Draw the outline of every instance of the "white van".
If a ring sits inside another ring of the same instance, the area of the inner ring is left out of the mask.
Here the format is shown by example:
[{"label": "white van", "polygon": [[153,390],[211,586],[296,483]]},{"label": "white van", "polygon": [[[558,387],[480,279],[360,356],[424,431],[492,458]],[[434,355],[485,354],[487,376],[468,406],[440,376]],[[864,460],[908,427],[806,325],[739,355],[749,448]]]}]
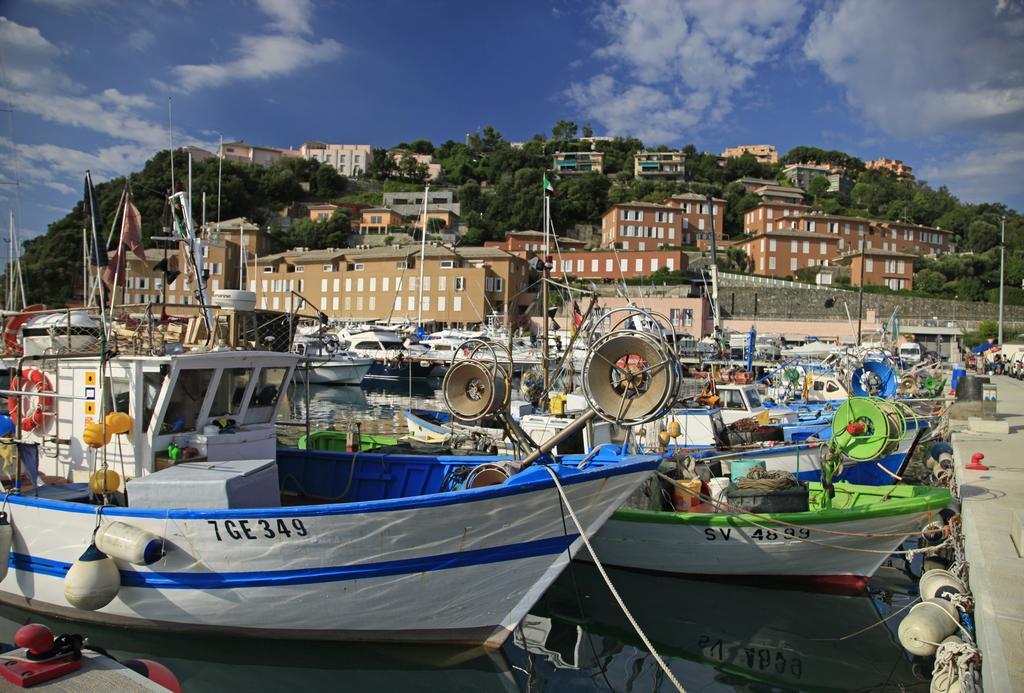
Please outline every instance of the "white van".
[{"label": "white van", "polygon": [[912,367],[918,365],[922,360],[924,352],[920,344],[916,342],[905,342],[899,346],[898,355],[901,362],[905,368]]}]

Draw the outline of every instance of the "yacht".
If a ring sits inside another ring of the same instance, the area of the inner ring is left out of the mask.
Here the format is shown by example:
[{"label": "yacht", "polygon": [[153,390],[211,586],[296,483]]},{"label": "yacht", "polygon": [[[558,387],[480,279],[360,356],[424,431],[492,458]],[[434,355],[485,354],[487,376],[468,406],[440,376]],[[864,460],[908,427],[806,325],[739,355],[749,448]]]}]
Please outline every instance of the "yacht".
[{"label": "yacht", "polygon": [[348,344],[348,349],[359,358],[371,358],[374,362],[364,377],[368,379],[384,380],[421,379],[429,377],[433,366],[426,356],[428,348],[404,338],[392,329],[377,327],[355,332],[341,330],[337,336]]},{"label": "yacht", "polygon": [[293,343],[292,351],[305,358],[299,372],[312,383],[328,384],[358,385],[370,370],[375,362],[372,358],[358,356],[348,351],[335,334],[325,333],[321,335],[309,335],[297,334]]}]

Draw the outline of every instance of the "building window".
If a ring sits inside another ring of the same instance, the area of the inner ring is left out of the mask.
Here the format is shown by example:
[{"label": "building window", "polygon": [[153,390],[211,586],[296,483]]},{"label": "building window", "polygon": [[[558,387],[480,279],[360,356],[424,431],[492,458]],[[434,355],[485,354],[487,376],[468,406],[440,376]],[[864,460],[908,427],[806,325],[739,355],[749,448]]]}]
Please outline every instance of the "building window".
[{"label": "building window", "polygon": [[455,267],[455,264],[453,260],[441,260],[440,263],[440,269],[450,269]]},{"label": "building window", "polygon": [[454,291],[465,291],[465,276],[456,276],[454,279]]},{"label": "building window", "polygon": [[791,258],[790,263],[790,270],[792,271],[796,271],[798,262],[797,258],[793,257],[795,258]]},{"label": "building window", "polygon": [[266,273],[273,273],[274,270],[272,266],[266,266],[264,267],[263,268],[263,272]]},{"label": "building window", "polygon": [[415,311],[415,297],[411,295],[407,297],[407,311]]},{"label": "building window", "polygon": [[462,297],[457,296],[453,298],[453,312],[462,312]]},{"label": "building window", "polygon": [[348,277],[345,280],[345,291],[348,293],[352,291],[352,278]]},{"label": "building window", "polygon": [[[774,239],[769,239],[769,250],[773,252],[777,250],[777,246],[776,239],[772,238]],[[764,250],[764,239],[762,239],[761,246],[762,253]]]},{"label": "building window", "polygon": [[[774,271],[776,268],[776,256],[768,256],[768,267],[769,271]],[[762,263],[762,270],[763,268],[763,261]]]},{"label": "building window", "polygon": [[371,277],[369,280],[369,290],[371,293],[376,292],[377,277]]},{"label": "building window", "polygon": [[446,297],[442,295],[438,297],[437,302],[437,310],[443,312],[446,308]]},{"label": "building window", "polygon": [[294,272],[299,273],[301,273],[305,271],[305,267],[302,265],[296,265],[294,268]]},{"label": "building window", "polygon": [[400,261],[396,263],[396,268],[399,269],[404,270],[409,269],[409,266],[408,261]]},{"label": "building window", "polygon": [[353,267],[354,272],[355,271],[364,271],[365,267],[365,263],[355,263]]}]

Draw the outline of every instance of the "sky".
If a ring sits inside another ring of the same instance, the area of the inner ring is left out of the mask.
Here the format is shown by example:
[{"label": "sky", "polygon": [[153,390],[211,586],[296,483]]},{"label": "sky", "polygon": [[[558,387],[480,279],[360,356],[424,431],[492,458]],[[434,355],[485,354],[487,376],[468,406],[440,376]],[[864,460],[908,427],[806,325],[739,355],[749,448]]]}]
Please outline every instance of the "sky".
[{"label": "sky", "polygon": [[693,144],[714,154],[739,144],[774,144],[781,154],[798,144],[842,150],[865,159],[901,158],[934,187],[945,185],[965,202],[1001,202],[1024,212],[1024,0],[553,0],[416,2],[392,0],[0,0],[0,211],[15,210],[22,240],[45,232],[47,225],[65,215],[80,197],[86,168],[99,181],[134,171],[169,142],[215,149],[220,139],[296,148],[307,139],[386,146],[425,137],[437,145],[491,124],[513,142],[547,132],[560,118],[591,126],[597,135],[636,135],[649,146]]}]

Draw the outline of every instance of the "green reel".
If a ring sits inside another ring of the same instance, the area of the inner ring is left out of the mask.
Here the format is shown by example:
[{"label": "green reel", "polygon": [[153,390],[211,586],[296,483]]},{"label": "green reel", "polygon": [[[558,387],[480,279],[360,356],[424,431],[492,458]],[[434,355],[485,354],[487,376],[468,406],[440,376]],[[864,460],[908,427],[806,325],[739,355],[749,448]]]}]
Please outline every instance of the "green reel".
[{"label": "green reel", "polygon": [[838,452],[854,461],[867,461],[877,459],[891,453],[898,445],[906,433],[907,425],[906,413],[901,405],[885,399],[870,397],[853,397],[844,402],[835,413],[832,424],[832,447]]}]

